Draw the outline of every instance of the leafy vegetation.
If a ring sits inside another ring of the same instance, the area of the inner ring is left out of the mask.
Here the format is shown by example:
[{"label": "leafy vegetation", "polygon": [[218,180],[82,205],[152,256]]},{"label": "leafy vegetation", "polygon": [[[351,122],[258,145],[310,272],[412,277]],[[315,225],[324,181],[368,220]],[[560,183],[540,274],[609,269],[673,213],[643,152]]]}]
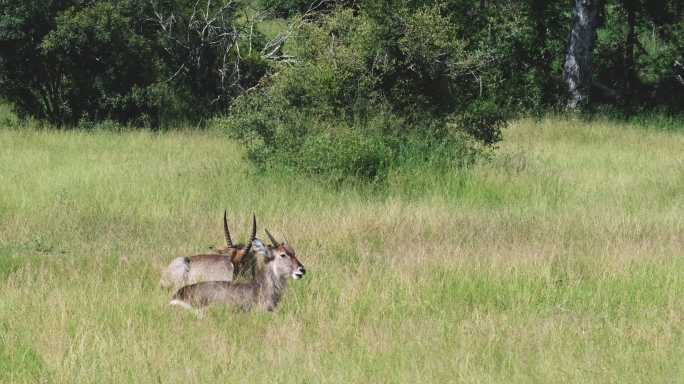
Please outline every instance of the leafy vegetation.
[{"label": "leafy vegetation", "polygon": [[[247,145],[249,158],[260,168],[278,167],[340,181],[352,178],[381,181],[407,158],[451,168],[471,163],[501,138],[501,130],[512,116],[543,113],[563,106],[567,90],[561,76],[571,22],[570,6],[564,1],[491,2],[466,0],[420,1],[335,1],[261,0],[257,1],[125,0],[59,1],[33,0],[22,2],[4,2],[0,20],[0,95],[12,103],[22,117],[32,117],[62,127],[91,128],[121,124],[133,127],[159,127],[179,125],[186,121],[200,127],[211,121]],[[660,112],[671,116],[683,112],[684,66],[684,8],[678,1],[602,1],[591,99],[595,108],[614,115]]]},{"label": "leafy vegetation", "polygon": [[[210,2],[200,10],[189,1],[105,0],[83,2],[34,0],[25,2],[4,2],[0,23],[0,95],[12,102],[20,114],[46,120],[58,126],[89,126],[107,120],[137,126],[154,127],[184,119],[198,121],[196,117],[224,110],[241,87],[252,84],[264,73],[264,64],[248,51],[258,50],[263,41],[257,32],[246,42],[239,40],[241,29],[249,26],[238,16],[236,6]],[[250,44],[240,56],[239,44]]]},{"label": "leafy vegetation", "polygon": [[[320,53],[327,42],[333,47],[361,48],[362,52],[352,52],[348,65],[359,59],[355,74],[371,81],[352,92],[366,99],[387,98],[392,106],[430,106],[424,114],[467,109],[469,102],[462,101],[476,96],[505,112],[540,111],[559,105],[567,92],[560,79],[570,25],[570,7],[563,1],[494,2],[465,0],[423,1],[328,1],[306,2],[290,0],[236,1],[132,0],[53,1],[35,0],[20,2],[4,2],[0,23],[0,76],[2,96],[12,101],[20,112],[61,124],[73,125],[83,117],[96,121],[110,119],[144,125],[179,119],[199,120],[210,115],[225,113],[235,97],[267,77],[287,67],[280,59],[308,71],[341,61],[342,51],[330,60]],[[684,8],[678,1],[607,1],[602,3],[596,52],[594,100],[596,105],[606,105],[633,112],[656,107],[675,112],[682,112],[681,98],[673,97],[681,88],[684,75],[682,37]],[[259,31],[275,25],[290,32],[277,44],[270,44]],[[347,32],[341,22],[350,22],[362,31]],[[283,24],[265,15],[290,17]],[[330,102],[322,92],[320,102]],[[283,46],[287,36],[295,37]]]},{"label": "leafy vegetation", "polygon": [[[321,19],[319,23],[305,25],[290,42],[289,52],[302,61],[295,65],[285,65],[268,81],[268,85],[238,98],[227,116],[218,123],[248,145],[248,157],[261,165],[293,168],[309,173],[331,176],[336,179],[352,176],[370,179],[384,179],[391,165],[397,165],[404,157],[442,163],[448,166],[472,163],[478,152],[474,137],[488,144],[498,141],[504,116],[492,105],[477,100],[478,85],[462,74],[482,64],[479,55],[467,51],[436,6],[413,14],[407,9],[397,25],[386,25],[372,16],[359,15],[350,10],[342,10]],[[418,46],[427,42],[434,44],[427,50]],[[453,150],[437,150],[449,147]]]}]

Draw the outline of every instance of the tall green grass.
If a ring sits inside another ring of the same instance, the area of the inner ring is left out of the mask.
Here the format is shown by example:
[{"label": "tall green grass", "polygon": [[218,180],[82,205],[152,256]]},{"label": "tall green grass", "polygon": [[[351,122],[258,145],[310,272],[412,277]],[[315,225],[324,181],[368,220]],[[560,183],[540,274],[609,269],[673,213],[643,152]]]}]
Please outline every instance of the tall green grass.
[{"label": "tall green grass", "polygon": [[[684,338],[684,158],[682,129],[656,129],[601,120],[591,122],[559,117],[550,119],[518,121],[504,132],[504,140],[491,161],[466,169],[407,169],[391,173],[384,188],[355,185],[327,186],[314,179],[276,172],[254,173],[243,159],[243,148],[212,132],[122,133],[3,128],[0,136],[0,383],[230,382],[679,382],[684,375]],[[293,283],[276,313],[241,313],[225,308],[213,308],[203,320],[167,305],[170,294],[158,288],[159,269],[176,256],[203,252],[222,241],[220,221],[225,206],[235,237],[246,238],[250,214],[255,211],[260,226],[289,239],[308,272],[305,279]]]}]

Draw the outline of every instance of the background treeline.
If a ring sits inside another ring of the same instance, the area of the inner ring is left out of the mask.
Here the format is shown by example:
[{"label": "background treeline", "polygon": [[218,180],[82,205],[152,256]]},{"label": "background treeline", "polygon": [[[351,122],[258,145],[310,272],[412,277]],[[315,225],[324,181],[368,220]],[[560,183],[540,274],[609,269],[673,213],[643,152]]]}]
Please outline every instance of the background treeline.
[{"label": "background treeline", "polygon": [[136,125],[159,126],[165,122],[180,119],[198,120],[225,110],[244,87],[252,86],[264,73],[267,66],[246,46],[263,44],[257,31],[248,42],[242,37],[248,21],[239,16],[240,7],[233,3],[205,1],[201,4],[194,1],[105,0],[101,1],[65,0],[31,0],[27,1],[3,1],[0,19],[0,80],[2,96],[11,101],[21,115],[44,119],[59,126],[107,120]]},{"label": "background treeline", "polygon": [[[563,73],[573,16],[573,1],[445,1],[283,0],[236,1],[220,0],[0,0],[0,97],[10,101],[20,116],[37,118],[60,127],[78,126],[86,128],[106,123],[159,128],[181,121],[219,126],[248,145],[248,157],[261,166],[278,165],[310,173],[380,179],[396,164],[459,166],[483,154],[487,145],[499,141],[505,120],[518,113],[540,113],[565,107],[568,92]],[[652,111],[674,114],[684,111],[684,4],[680,1],[607,0],[594,3],[596,36],[586,110],[628,115]]]}]

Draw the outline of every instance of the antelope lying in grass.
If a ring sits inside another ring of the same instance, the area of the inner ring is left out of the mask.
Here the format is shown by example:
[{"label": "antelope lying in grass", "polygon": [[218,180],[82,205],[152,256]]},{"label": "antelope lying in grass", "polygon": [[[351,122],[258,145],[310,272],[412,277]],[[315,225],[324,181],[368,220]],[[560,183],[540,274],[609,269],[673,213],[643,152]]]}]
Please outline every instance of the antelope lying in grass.
[{"label": "antelope lying in grass", "polygon": [[177,257],[163,270],[160,285],[164,288],[176,288],[203,281],[232,281],[238,277],[250,274],[253,278],[255,271],[255,259],[251,248],[256,236],[256,220],[253,214],[251,235],[247,244],[233,244],[227,224],[227,214],[224,210],[224,233],[227,245],[219,249],[217,254],[203,254],[186,257]]},{"label": "antelope lying in grass", "polygon": [[200,309],[213,304],[234,305],[246,311],[256,307],[262,310],[271,311],[275,309],[286,289],[289,278],[300,279],[305,275],[305,268],[296,257],[293,249],[286,243],[280,244],[266,231],[273,242],[272,246],[266,247],[260,240],[255,239],[252,246],[255,253],[264,258],[264,264],[253,281],[244,283],[239,283],[222,281],[204,282],[186,286],[177,291],[170,303],[188,309],[196,308]]}]

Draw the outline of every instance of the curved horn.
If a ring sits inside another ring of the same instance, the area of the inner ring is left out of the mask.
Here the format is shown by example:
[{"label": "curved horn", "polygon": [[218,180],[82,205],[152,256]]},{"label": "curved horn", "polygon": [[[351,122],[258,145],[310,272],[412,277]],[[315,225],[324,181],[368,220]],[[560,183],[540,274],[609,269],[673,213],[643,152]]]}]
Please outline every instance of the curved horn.
[{"label": "curved horn", "polygon": [[234,247],[229,230],[227,220],[227,210],[224,210],[223,224],[224,226],[224,234],[227,246],[231,248],[233,248]]},{"label": "curved horn", "polygon": [[278,242],[266,228],[265,231],[271,242],[272,242],[273,246],[278,247],[280,244]]},{"label": "curved horn", "polygon": [[252,242],[256,239],[256,230],[257,232],[256,223],[256,218],[254,213],[253,212],[252,229],[252,230],[250,238],[246,246],[245,253],[246,254],[248,254],[251,250],[252,246]]}]

